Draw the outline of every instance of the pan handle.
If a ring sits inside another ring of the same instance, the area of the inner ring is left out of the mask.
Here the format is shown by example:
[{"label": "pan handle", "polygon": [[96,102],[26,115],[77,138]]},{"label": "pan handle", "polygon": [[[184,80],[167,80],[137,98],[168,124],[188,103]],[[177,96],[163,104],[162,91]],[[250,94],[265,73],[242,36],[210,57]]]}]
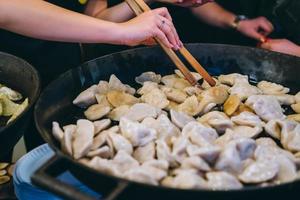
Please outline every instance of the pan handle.
[{"label": "pan handle", "polygon": [[[73,200],[95,200],[95,198],[89,195],[77,190],[73,187],[55,178],[57,176],[67,171],[69,163],[70,164],[68,160],[64,159],[57,155],[55,155],[35,172],[31,178],[32,182],[36,185],[46,190],[47,191],[62,197],[66,199]],[[111,189],[106,196],[101,198],[103,200],[113,200],[118,198],[121,194],[128,186],[128,182],[119,182],[116,187]]]}]

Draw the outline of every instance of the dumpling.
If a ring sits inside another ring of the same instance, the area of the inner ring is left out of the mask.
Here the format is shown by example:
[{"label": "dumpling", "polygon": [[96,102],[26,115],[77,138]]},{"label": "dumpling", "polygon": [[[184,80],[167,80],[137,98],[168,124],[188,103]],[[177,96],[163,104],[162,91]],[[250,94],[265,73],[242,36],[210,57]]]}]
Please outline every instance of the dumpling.
[{"label": "dumpling", "polygon": [[192,143],[197,145],[201,147],[204,146],[211,146],[215,140],[218,136],[217,132],[213,129],[209,127],[205,127],[205,126],[198,122],[190,122],[184,127],[182,131],[182,135],[188,137],[191,141]]},{"label": "dumpling", "polygon": [[171,150],[170,148],[165,141],[161,140],[157,140],[156,143],[156,155],[159,160],[166,160],[172,168],[178,165],[178,163],[177,163],[174,155],[172,153],[171,155]]},{"label": "dumpling", "polygon": [[186,114],[182,112],[178,112],[174,110],[171,110],[170,113],[172,122],[177,126],[180,128],[182,128],[187,124],[190,122],[195,121],[195,119],[193,117],[189,116]]},{"label": "dumpling", "polygon": [[254,95],[250,97],[249,97],[246,102],[246,105],[253,109],[257,115],[261,118],[266,121],[269,121],[273,119],[284,119],[285,117],[283,113],[282,109],[278,101],[275,97],[263,95]]},{"label": "dumpling", "polygon": [[95,150],[92,150],[88,152],[86,156],[91,158],[98,157],[105,158],[107,159],[112,157],[112,155],[113,157],[112,152],[109,146],[105,145],[106,146],[103,146]]},{"label": "dumpling", "polygon": [[94,127],[93,123],[87,120],[82,119],[77,121],[77,127],[75,133],[73,134],[74,139],[72,145],[73,157],[76,159],[78,159],[82,157],[88,153],[91,148],[93,143],[94,131]]},{"label": "dumpling", "polygon": [[271,95],[276,98],[280,104],[281,105],[290,105],[295,103],[295,99],[293,95],[285,94],[281,94],[283,95]]},{"label": "dumpling", "polygon": [[111,122],[111,120],[109,119],[102,119],[104,120],[94,121],[93,123],[95,132],[95,136],[96,135],[102,131],[106,129],[110,126]]},{"label": "dumpling", "polygon": [[187,87],[191,86],[189,82],[187,80],[180,78],[179,78],[175,75],[169,75],[162,77],[161,82],[168,87],[175,88],[181,90],[182,90]]},{"label": "dumpling", "polygon": [[190,116],[194,116],[198,114],[199,112],[199,103],[196,96],[190,96],[192,97],[188,97],[183,103],[178,105],[177,110],[178,112],[182,112]]},{"label": "dumpling", "polygon": [[120,118],[127,114],[129,112],[130,106],[128,105],[124,105],[117,107],[112,110],[107,116],[109,118],[115,121],[120,121]]},{"label": "dumpling", "polygon": [[151,82],[160,83],[161,79],[161,75],[159,74],[157,74],[153,72],[149,71],[150,72],[145,72],[135,78],[135,81],[138,83],[143,85],[143,83],[147,82]]},{"label": "dumpling", "polygon": [[130,155],[125,151],[121,150],[120,151],[119,150],[115,156],[112,161],[117,167],[119,172],[122,174],[127,171],[133,168],[135,168],[139,166],[139,163]]},{"label": "dumpling", "polygon": [[217,146],[197,147],[199,146],[193,145],[192,144],[187,147],[187,152],[190,157],[198,156],[205,160],[207,163],[213,166],[221,151],[221,148]]},{"label": "dumpling", "polygon": [[164,86],[162,87],[161,88],[161,89],[165,94],[168,100],[173,101],[177,103],[183,103],[186,99],[187,98],[187,94],[181,90],[173,88],[169,88],[169,87]]},{"label": "dumpling", "polygon": [[245,126],[236,126],[231,129],[234,133],[236,135],[239,137],[244,138],[256,138],[259,134],[263,132],[263,128],[260,126],[253,127]]},{"label": "dumpling", "polygon": [[80,107],[84,108],[96,103],[95,93],[96,94],[98,90],[98,89],[97,85],[92,85],[92,86],[82,92],[73,100],[73,104],[74,104]]},{"label": "dumpling", "polygon": [[91,106],[84,112],[84,114],[86,117],[88,119],[92,121],[95,120],[97,120],[103,117],[109,113],[111,108],[108,106],[104,106],[97,104],[95,104]]},{"label": "dumpling", "polygon": [[[198,81],[202,79],[202,77],[199,73],[193,72],[191,72],[192,75],[196,81]],[[185,77],[182,73],[181,71],[176,69],[175,71],[174,69],[175,74],[181,78],[185,79]]]},{"label": "dumpling", "polygon": [[120,126],[121,132],[123,136],[129,140],[134,147],[139,146],[143,146],[147,144],[153,140],[157,137],[157,133],[155,129],[151,128],[149,128],[146,126],[137,122],[134,122],[128,119],[123,117],[124,118],[121,118],[119,126]]},{"label": "dumpling", "polygon": [[56,140],[57,139],[59,141],[61,141],[63,137],[64,133],[62,129],[61,130],[60,126],[58,122],[52,122],[52,133]]},{"label": "dumpling", "polygon": [[139,99],[137,98],[132,95],[128,94],[124,92],[114,90],[107,92],[107,98],[110,104],[114,106],[114,107],[118,107],[124,105],[128,105],[130,106],[135,104],[139,102]]},{"label": "dumpling", "polygon": [[248,83],[248,76],[239,74],[237,73],[231,73],[233,74],[221,75],[219,76],[218,79],[220,83],[232,86],[237,83],[240,82]]},{"label": "dumpling", "polygon": [[142,87],[137,91],[138,94],[143,95],[149,93],[154,89],[159,89],[158,83],[152,82],[146,81],[148,82],[144,82]]},{"label": "dumpling", "polygon": [[300,92],[299,92],[295,95],[295,99],[296,103],[300,103]]},{"label": "dumpling", "polygon": [[236,116],[232,117],[231,119],[235,124],[244,126],[259,127],[263,126],[263,122],[261,120],[258,116],[250,112],[245,111]]},{"label": "dumpling", "polygon": [[190,143],[187,137],[181,136],[176,138],[174,137],[172,141],[172,155],[174,155],[175,159],[179,162],[180,162],[185,158],[187,157],[186,147],[187,149],[187,147]]},{"label": "dumpling", "polygon": [[112,144],[114,148],[117,152],[121,150],[122,150],[128,153],[128,154],[132,154],[133,152],[133,148],[131,144],[126,138],[119,134],[113,132],[109,132],[107,136],[107,140],[111,140]]},{"label": "dumpling", "polygon": [[209,187],[210,188],[214,190],[228,190],[241,189],[243,186],[236,177],[226,172],[208,172],[206,175],[207,181],[208,179],[207,183]]},{"label": "dumpling", "polygon": [[259,160],[261,161],[257,161],[251,164],[238,176],[240,180],[244,183],[261,183],[272,179],[278,174],[279,170],[279,166],[275,161],[265,160]]},{"label": "dumpling", "polygon": [[133,121],[141,121],[146,118],[149,117],[156,118],[160,112],[161,111],[160,109],[148,104],[144,103],[137,103],[130,107],[129,111],[123,116]]},{"label": "dumpling", "polygon": [[132,95],[135,93],[135,89],[130,87],[130,86],[123,84],[113,73],[110,77],[108,84],[108,87],[110,91],[114,90],[117,91],[124,92],[128,93]]},{"label": "dumpling", "polygon": [[139,147],[136,148],[133,154],[133,156],[139,163],[143,163],[147,161],[152,160],[155,158],[155,143],[153,142],[149,142],[147,145]]},{"label": "dumpling", "polygon": [[146,169],[148,168],[136,167],[134,168],[132,168],[125,172],[123,175],[124,178],[134,181],[148,184],[153,185],[158,185],[158,183],[154,176]]},{"label": "dumpling", "polygon": [[106,106],[112,108],[113,106],[111,105],[107,99],[107,98],[106,94],[100,94],[96,93],[95,96],[96,100],[98,105]]},{"label": "dumpling", "polygon": [[262,94],[261,90],[256,87],[249,84],[250,83],[242,82],[237,82],[229,89],[229,93],[232,95],[237,95],[242,101],[246,99],[251,96],[256,95]]},{"label": "dumpling", "polygon": [[257,85],[257,87],[263,91],[263,94],[274,95],[278,95],[285,94],[289,92],[289,88],[287,88],[279,84],[274,83],[266,81],[260,81]]},{"label": "dumpling", "polygon": [[296,113],[300,114],[300,103],[295,104],[291,105],[291,107]]},{"label": "dumpling", "polygon": [[182,160],[181,164],[181,168],[186,169],[188,169],[193,168],[204,172],[211,171],[211,170],[210,166],[200,157],[198,156],[194,156],[192,157],[188,157]]},{"label": "dumpling", "polygon": [[156,88],[156,89],[151,90],[149,93],[144,94],[141,98],[142,101],[155,107],[162,109],[167,107],[169,103],[166,96],[161,90]]},{"label": "dumpling", "polygon": [[209,125],[210,126],[217,130],[217,131],[219,134],[223,134],[228,128],[232,128],[234,124],[233,123],[223,112],[216,111],[212,111],[204,115],[200,118],[197,119],[198,122]]}]

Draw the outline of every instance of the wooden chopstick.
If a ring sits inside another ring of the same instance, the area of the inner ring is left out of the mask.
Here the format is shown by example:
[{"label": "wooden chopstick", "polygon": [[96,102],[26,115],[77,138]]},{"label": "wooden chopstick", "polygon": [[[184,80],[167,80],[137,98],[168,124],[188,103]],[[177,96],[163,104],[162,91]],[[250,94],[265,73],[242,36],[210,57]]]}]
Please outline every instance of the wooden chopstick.
[{"label": "wooden chopstick", "polygon": [[[216,84],[215,80],[209,75],[209,74],[201,65],[192,55],[185,47],[182,47],[179,51],[192,67],[202,76],[205,81],[207,81],[210,86],[215,86]],[[186,75],[191,75],[189,71],[184,65],[173,50],[168,48],[159,41],[158,42],[169,56],[175,64],[178,67],[187,79],[189,80]],[[143,1],[145,0],[125,0],[136,14],[137,15],[141,14],[142,12],[149,11],[151,10],[149,6]],[[179,63],[184,66],[183,69],[184,71],[187,70],[185,74],[176,64],[176,62]],[[190,83],[193,85],[195,84]]]},{"label": "wooden chopstick", "polygon": [[[179,58],[173,50],[165,46],[158,38],[154,38],[156,42],[160,45],[165,52],[173,62],[175,65],[182,73],[190,84],[194,86],[195,85],[197,84],[197,80],[194,77],[190,72],[189,70]],[[135,13],[137,15],[138,15],[144,12],[141,8],[135,1],[136,0],[125,0],[129,6]]]}]

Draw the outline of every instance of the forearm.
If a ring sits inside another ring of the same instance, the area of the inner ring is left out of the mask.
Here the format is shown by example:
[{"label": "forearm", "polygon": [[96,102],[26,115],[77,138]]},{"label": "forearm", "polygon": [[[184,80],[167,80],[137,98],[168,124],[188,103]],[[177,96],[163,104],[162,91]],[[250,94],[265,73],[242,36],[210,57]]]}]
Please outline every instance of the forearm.
[{"label": "forearm", "polygon": [[90,0],[86,8],[85,13],[85,14],[101,19],[114,22],[122,22],[127,21],[135,16],[134,14],[126,2],[123,2],[119,4],[109,8],[107,6],[107,0]]},{"label": "forearm", "polygon": [[7,1],[0,1],[0,27],[24,35],[41,39],[71,42],[98,43],[105,43],[120,44],[121,33],[119,33],[119,29],[117,24],[97,19],[74,12],[61,8],[41,0],[26,0],[26,4],[23,0],[11,0]]},{"label": "forearm", "polygon": [[226,10],[216,3],[210,3],[194,8],[191,9],[193,14],[201,20],[206,23],[210,25],[215,26],[222,28],[230,28],[236,16],[232,13]]}]

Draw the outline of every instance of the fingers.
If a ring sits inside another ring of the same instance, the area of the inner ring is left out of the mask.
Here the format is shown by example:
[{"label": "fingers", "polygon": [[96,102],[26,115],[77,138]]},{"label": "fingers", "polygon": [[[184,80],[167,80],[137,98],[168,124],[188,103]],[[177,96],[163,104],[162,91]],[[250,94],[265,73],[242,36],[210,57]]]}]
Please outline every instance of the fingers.
[{"label": "fingers", "polygon": [[260,28],[264,30],[264,31],[267,35],[272,32],[274,28],[272,24],[267,19],[263,17],[259,18],[259,24]]},{"label": "fingers", "polygon": [[160,21],[163,22],[163,21],[166,23],[162,23],[160,27],[161,30],[165,33],[166,33],[168,39],[172,39],[170,41],[173,45],[175,50],[179,50],[177,49],[181,48],[181,44],[182,44],[180,40],[176,30],[172,22],[161,16],[160,17]]},{"label": "fingers", "polygon": [[154,33],[154,37],[157,37],[163,44],[169,48],[173,48],[173,46],[169,41],[167,37],[163,31],[159,29],[157,29]]},{"label": "fingers", "polygon": [[166,18],[171,21],[172,21],[172,18],[167,9],[168,8],[162,7],[160,8],[154,9],[153,12]]}]

